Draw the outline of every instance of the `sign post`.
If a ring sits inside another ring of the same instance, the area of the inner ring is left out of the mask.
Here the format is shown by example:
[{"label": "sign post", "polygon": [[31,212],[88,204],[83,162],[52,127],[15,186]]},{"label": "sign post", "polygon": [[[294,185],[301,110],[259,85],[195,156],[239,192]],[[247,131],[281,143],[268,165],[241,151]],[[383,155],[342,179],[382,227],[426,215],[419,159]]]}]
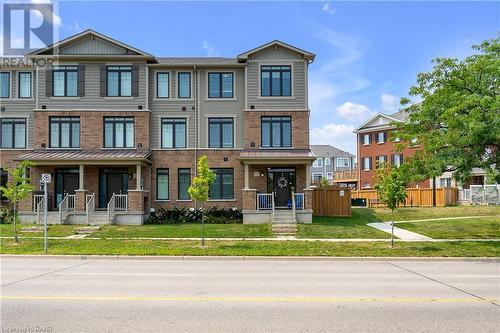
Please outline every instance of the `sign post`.
[{"label": "sign post", "polygon": [[48,208],[48,184],[51,183],[51,174],[42,174],[41,181],[44,185],[44,252],[47,253],[48,249],[48,228],[47,224]]}]

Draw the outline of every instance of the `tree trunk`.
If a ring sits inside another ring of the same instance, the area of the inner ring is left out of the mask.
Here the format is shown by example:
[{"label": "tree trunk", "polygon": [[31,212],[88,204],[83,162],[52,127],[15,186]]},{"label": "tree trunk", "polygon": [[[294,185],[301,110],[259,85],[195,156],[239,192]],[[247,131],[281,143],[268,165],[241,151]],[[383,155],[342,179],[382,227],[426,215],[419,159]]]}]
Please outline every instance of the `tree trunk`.
[{"label": "tree trunk", "polygon": [[394,246],[394,210],[391,210],[391,248],[395,247]]},{"label": "tree trunk", "polygon": [[17,233],[17,203],[14,203],[14,209],[13,220],[14,218],[13,225],[14,239],[17,244],[19,241]]},{"label": "tree trunk", "polygon": [[204,246],[205,246],[205,235],[204,218],[204,212],[205,211],[201,210],[202,227],[202,238],[201,245]]}]

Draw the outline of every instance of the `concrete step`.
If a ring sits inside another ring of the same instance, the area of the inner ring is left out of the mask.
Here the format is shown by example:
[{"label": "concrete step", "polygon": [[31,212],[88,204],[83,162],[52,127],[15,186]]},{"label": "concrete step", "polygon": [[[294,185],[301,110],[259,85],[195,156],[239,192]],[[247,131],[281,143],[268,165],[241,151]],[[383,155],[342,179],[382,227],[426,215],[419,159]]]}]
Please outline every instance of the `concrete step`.
[{"label": "concrete step", "polygon": [[275,235],[286,236],[291,236],[296,235],[297,231],[297,225],[295,224],[273,224],[272,226],[272,230]]}]

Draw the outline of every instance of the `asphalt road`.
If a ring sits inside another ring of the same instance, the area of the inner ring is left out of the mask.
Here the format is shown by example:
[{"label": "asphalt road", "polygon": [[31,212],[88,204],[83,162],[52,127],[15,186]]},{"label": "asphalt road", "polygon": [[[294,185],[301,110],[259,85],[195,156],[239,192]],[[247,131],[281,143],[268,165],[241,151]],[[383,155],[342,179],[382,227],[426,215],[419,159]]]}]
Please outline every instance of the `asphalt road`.
[{"label": "asphalt road", "polygon": [[19,329],[39,329],[35,332],[344,332],[500,332],[500,263],[488,261],[348,261],[252,260],[102,260],[15,258],[1,257],[1,332],[20,332]]}]

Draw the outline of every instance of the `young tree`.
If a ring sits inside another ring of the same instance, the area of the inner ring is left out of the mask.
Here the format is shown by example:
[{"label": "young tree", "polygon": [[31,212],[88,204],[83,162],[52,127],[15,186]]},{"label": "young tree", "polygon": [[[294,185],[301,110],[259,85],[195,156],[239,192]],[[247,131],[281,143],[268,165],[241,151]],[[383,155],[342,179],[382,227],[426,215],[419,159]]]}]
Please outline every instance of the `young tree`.
[{"label": "young tree", "polygon": [[198,176],[193,178],[192,183],[188,190],[191,199],[201,203],[202,205],[201,209],[202,229],[202,247],[205,244],[204,239],[204,220],[205,218],[203,210],[203,204],[208,200],[209,194],[209,189],[211,184],[215,181],[216,177],[215,173],[209,168],[208,164],[208,160],[206,156],[201,156],[197,163]]},{"label": "young tree", "polygon": [[497,181],[500,180],[500,160],[497,154],[500,144],[500,38],[496,38],[472,47],[476,53],[462,60],[447,58],[438,58],[433,60],[434,66],[431,72],[417,74],[417,84],[410,88],[409,94],[415,101],[403,97],[401,103],[408,114],[408,120],[399,126],[397,136],[407,145],[416,139],[420,148],[412,159],[415,174],[419,173],[420,178],[424,179],[440,175],[446,171],[452,172],[455,179],[462,183],[470,179],[473,168],[482,168],[489,171]]},{"label": "young tree", "polygon": [[18,218],[17,213],[17,209],[18,203],[28,197],[34,188],[29,182],[29,176],[26,176],[25,173],[26,169],[36,165],[32,162],[28,161],[23,161],[15,168],[11,168],[7,169],[9,175],[10,181],[4,186],[0,187],[0,190],[13,206],[14,215],[13,220],[13,226],[14,236],[15,242],[19,242],[17,231],[17,222]]},{"label": "young tree", "polygon": [[377,170],[376,183],[375,187],[379,201],[387,205],[387,206],[391,211],[391,247],[394,247],[394,211],[399,205],[405,201],[406,197],[406,189],[407,179],[404,168],[394,168],[386,164],[385,166]]}]

